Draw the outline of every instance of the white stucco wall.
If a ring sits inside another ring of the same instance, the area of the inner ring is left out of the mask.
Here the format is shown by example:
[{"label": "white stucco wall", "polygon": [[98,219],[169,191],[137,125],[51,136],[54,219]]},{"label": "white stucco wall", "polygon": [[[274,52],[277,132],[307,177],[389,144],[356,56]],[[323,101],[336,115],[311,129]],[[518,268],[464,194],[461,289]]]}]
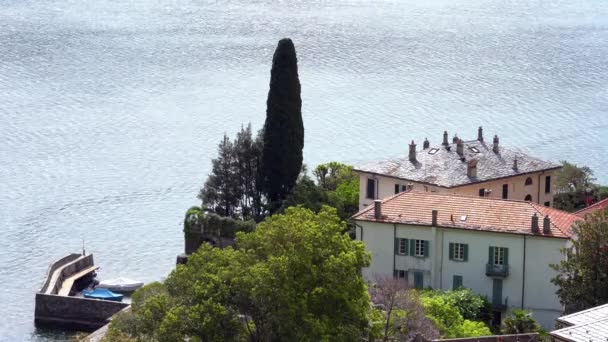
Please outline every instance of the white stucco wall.
[{"label": "white stucco wall", "polygon": [[[556,294],[557,288],[549,281],[555,274],[548,264],[557,263],[561,260],[560,248],[566,247],[568,240],[562,239],[526,236],[526,261],[524,278],[524,235],[498,233],[483,231],[469,231],[460,229],[440,228],[425,226],[401,225],[386,224],[358,221],[357,238],[361,239],[360,231],[363,232],[363,241],[372,255],[371,266],[363,270],[364,277],[372,282],[375,273],[393,275],[393,261],[395,269],[408,271],[409,281],[413,285],[413,271],[424,271],[424,285],[448,290],[452,288],[454,275],[463,276],[463,286],[470,288],[476,293],[487,296],[491,301],[493,293],[493,278],[486,276],[485,272],[490,246],[509,248],[509,275],[503,279],[503,303],[507,302],[508,308],[521,308],[523,295],[524,308],[532,311],[535,317],[545,329],[553,329],[555,319],[560,315],[562,308]],[[401,238],[428,240],[430,245],[429,257],[422,259],[410,256],[394,255],[394,236]],[[449,243],[468,243],[468,261],[462,262],[449,260]],[[525,277],[525,289],[521,292]]]},{"label": "white stucco wall", "polygon": [[[494,198],[502,198],[502,188],[503,184],[509,184],[508,199],[524,200],[527,195],[531,195],[533,202],[543,204],[548,201],[553,207],[553,185],[555,181],[554,171],[544,171],[526,175],[516,176],[498,180],[477,183],[465,186],[450,188],[446,188],[413,182],[396,178],[359,172],[360,181],[359,204],[360,210],[373,203],[374,199],[370,199],[366,198],[367,182],[368,178],[377,180],[377,187],[376,191],[377,199],[382,199],[391,196],[395,194],[394,189],[395,184],[403,185],[412,184],[414,191],[427,192],[440,192],[472,196],[478,196],[480,188],[492,190],[489,197]],[[551,192],[545,194],[545,184],[546,176],[551,176]],[[525,182],[528,177],[532,178],[532,185],[525,185]]]}]

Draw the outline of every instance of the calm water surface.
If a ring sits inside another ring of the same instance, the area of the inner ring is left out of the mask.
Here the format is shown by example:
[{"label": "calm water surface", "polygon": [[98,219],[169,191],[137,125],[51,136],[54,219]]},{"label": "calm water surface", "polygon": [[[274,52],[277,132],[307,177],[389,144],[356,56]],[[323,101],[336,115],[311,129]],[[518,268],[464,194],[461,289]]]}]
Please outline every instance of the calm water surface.
[{"label": "calm water surface", "polygon": [[206,175],[222,133],[233,134],[243,123],[252,122],[256,129],[263,124],[271,58],[277,40],[286,36],[293,38],[298,51],[306,133],[305,160],[311,166],[331,159],[352,162],[406,152],[408,140],[440,142],[443,130],[474,139],[477,126],[484,125],[487,135],[498,133],[503,143],[555,161],[565,159],[593,167],[598,180],[608,184],[608,3],[604,0],[547,0],[329,1],[216,1],[0,0],[0,312],[0,341],[63,339],[63,335],[33,328],[34,291],[40,286],[49,262],[67,253],[80,251],[83,238],[105,277],[126,276],[147,281],[163,279],[173,267],[176,254],[182,251],[181,219],[186,207],[198,203],[195,196]]}]

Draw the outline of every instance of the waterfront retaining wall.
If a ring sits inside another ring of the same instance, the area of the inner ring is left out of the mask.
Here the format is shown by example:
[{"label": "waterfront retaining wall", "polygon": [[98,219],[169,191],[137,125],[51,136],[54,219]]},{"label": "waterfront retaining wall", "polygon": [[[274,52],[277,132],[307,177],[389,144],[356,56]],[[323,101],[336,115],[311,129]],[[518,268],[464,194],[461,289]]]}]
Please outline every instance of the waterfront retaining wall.
[{"label": "waterfront retaining wall", "polygon": [[65,265],[81,257],[81,255],[79,254],[71,254],[51,264],[49,267],[45,281],[39,292],[43,293],[47,293],[51,280],[52,276],[56,270]]},{"label": "waterfront retaining wall", "polygon": [[85,256],[79,256],[79,258],[68,263],[62,266],[53,273],[58,272],[57,277],[53,277],[53,274],[51,274],[51,281],[49,282],[46,294],[57,294],[61,288],[65,279],[78,272],[89,267],[94,266],[93,254],[90,254]]},{"label": "waterfront retaining wall", "polygon": [[107,324],[112,316],[130,305],[126,303],[76,297],[71,297],[49,294],[37,293],[35,300],[35,322],[38,324],[52,324],[67,325],[74,328],[90,330],[99,328]]}]

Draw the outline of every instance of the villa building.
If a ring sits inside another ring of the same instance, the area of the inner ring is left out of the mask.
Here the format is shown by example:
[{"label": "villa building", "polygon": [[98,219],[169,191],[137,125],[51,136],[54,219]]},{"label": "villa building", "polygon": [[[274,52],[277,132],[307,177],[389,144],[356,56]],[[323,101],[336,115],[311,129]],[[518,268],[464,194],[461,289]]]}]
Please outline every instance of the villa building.
[{"label": "villa building", "polygon": [[364,277],[372,282],[377,275],[391,274],[396,277],[405,279],[411,287],[449,289],[463,286],[489,298],[494,307],[494,321],[499,323],[510,308],[522,308],[532,311],[534,316],[545,329],[553,328],[554,321],[563,311],[556,293],[557,288],[549,281],[556,274],[549,266],[563,259],[560,249],[569,245],[572,225],[581,217],[529,201],[504,200],[484,197],[456,195],[450,193],[405,191],[374,203],[353,216],[357,239],[364,242],[372,257],[371,265],[363,270]]},{"label": "villa building", "polygon": [[371,204],[377,199],[381,199],[406,190],[412,190],[426,192],[436,192],[485,197],[531,201],[549,207],[553,206],[553,195],[552,186],[555,172],[562,167],[558,164],[541,160],[520,152],[500,146],[498,136],[494,136],[492,143],[486,143],[483,136],[483,128],[479,127],[477,140],[464,141],[455,136],[450,144],[447,131],[443,135],[443,143],[436,147],[431,147],[429,141],[425,139],[422,150],[417,150],[414,141],[409,145],[409,152],[407,156],[373,162],[354,168],[360,177],[360,210]]}]

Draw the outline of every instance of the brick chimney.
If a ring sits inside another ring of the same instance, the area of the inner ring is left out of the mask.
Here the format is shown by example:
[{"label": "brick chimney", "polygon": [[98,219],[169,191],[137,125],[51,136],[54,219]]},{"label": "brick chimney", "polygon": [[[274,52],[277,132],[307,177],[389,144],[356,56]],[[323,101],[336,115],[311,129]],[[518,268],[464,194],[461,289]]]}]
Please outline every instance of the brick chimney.
[{"label": "brick chimney", "polygon": [[438,210],[432,210],[432,226],[437,226],[438,216]]},{"label": "brick chimney", "polygon": [[471,178],[476,178],[477,176],[477,160],[473,159],[472,159],[467,162],[467,176]]},{"label": "brick chimney", "polygon": [[483,130],[482,126],[479,126],[478,131],[478,136],[477,140],[481,142],[483,142],[484,141],[483,136]]},{"label": "brick chimney", "polygon": [[426,137],[425,140],[423,143],[423,149],[428,149],[430,147],[430,143]]},{"label": "brick chimney", "polygon": [[382,217],[382,213],[381,210],[382,204],[381,200],[375,200],[374,203],[374,215],[375,219],[379,219]]},{"label": "brick chimney", "polygon": [[448,135],[447,131],[444,131],[443,136],[443,141],[442,145],[447,146],[449,145],[448,140]]},{"label": "brick chimney", "polygon": [[551,231],[551,227],[550,229],[551,224],[550,223],[550,219],[548,215],[544,217],[543,222],[543,233],[545,234],[549,234]]},{"label": "brick chimney", "polygon": [[495,135],[493,139],[493,152],[498,154],[499,152],[499,139],[497,135]]},{"label": "brick chimney", "polygon": [[409,146],[409,159],[411,162],[415,162],[416,160],[416,145],[412,139],[411,145],[410,143]]},{"label": "brick chimney", "polygon": [[457,143],[459,139],[457,135],[458,134],[455,134],[452,140],[452,143]]},{"label": "brick chimney", "polygon": [[518,171],[518,160],[516,156],[513,161],[513,170]]},{"label": "brick chimney", "polygon": [[539,231],[539,219],[536,213],[533,214],[531,221],[531,229],[533,233],[538,233]]},{"label": "brick chimney", "polygon": [[456,140],[457,148],[457,154],[461,156],[463,156],[464,152],[464,145],[462,140],[457,138],[456,137],[457,141]]}]

